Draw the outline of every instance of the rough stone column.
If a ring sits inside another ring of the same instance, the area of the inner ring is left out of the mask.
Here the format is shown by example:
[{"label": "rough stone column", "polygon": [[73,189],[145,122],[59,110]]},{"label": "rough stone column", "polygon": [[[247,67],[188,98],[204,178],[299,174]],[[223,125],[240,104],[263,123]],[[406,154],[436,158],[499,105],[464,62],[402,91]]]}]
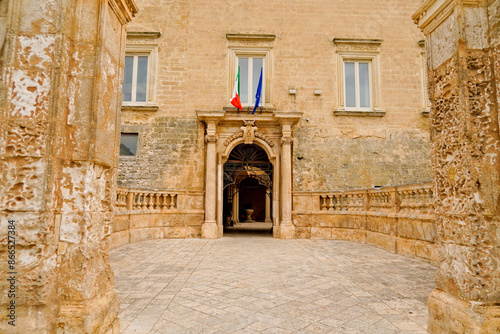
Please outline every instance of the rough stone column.
[{"label": "rough stone column", "polygon": [[[35,0],[25,1],[5,0],[0,2],[0,43],[2,80],[0,86],[0,236],[1,240],[0,333],[119,333],[118,318],[119,305],[109,260],[109,238],[113,217],[119,137],[120,86],[126,35],[124,26],[138,10],[133,0],[63,0],[57,1]],[[6,249],[9,220],[15,227],[15,268],[7,267]],[[5,272],[15,272],[14,297],[8,297]],[[7,324],[7,307],[15,302],[15,327]]]},{"label": "rough stone column", "polygon": [[217,168],[216,145],[218,136],[216,132],[217,126],[217,121],[206,121],[206,134],[205,138],[206,144],[206,168],[205,181],[206,179],[205,188],[205,219],[202,226],[202,238],[217,238],[216,206],[217,200],[217,182],[216,177]]},{"label": "rough stone column", "polygon": [[499,220],[500,162],[499,117],[498,113],[500,84],[500,0],[427,0],[413,18],[426,35],[427,60],[429,79],[429,94],[432,105],[430,113],[433,175],[434,179],[434,202],[437,220],[440,261],[435,289],[429,299],[429,317],[428,330],[432,333],[500,333],[500,224]]},{"label": "rough stone column", "polygon": [[281,159],[282,157],[281,166],[281,211],[280,234],[280,238],[285,239],[291,239],[295,237],[295,227],[292,222],[292,161],[291,148],[293,140],[292,135],[292,122],[284,122],[282,125],[282,148]]}]

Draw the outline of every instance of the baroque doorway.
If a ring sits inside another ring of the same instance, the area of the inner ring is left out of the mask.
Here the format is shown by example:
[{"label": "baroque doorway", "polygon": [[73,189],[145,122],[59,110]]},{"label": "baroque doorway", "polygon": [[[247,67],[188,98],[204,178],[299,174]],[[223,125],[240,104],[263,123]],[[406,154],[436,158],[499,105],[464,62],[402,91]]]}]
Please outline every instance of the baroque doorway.
[{"label": "baroque doorway", "polygon": [[223,220],[225,228],[233,228],[241,223],[269,223],[269,228],[272,228],[272,204],[273,182],[273,166],[267,154],[263,148],[256,144],[239,144],[233,149],[224,165],[223,172]]},{"label": "baroque doorway", "polygon": [[[205,176],[204,221],[201,228],[202,238],[219,238],[223,236],[224,226],[240,221],[240,206],[263,206],[264,200],[269,217],[264,216],[264,220],[269,220],[273,228],[273,237],[288,239],[295,238],[295,227],[292,220],[292,162],[293,128],[300,120],[302,112],[288,112],[263,110],[257,115],[240,114],[238,110],[226,110],[221,112],[215,111],[197,111],[197,118],[205,124]],[[241,202],[242,185],[248,196],[250,192],[255,191],[255,196],[251,196],[250,203]],[[251,221],[262,218],[252,212],[242,217]],[[263,188],[267,192],[263,198]]]}]

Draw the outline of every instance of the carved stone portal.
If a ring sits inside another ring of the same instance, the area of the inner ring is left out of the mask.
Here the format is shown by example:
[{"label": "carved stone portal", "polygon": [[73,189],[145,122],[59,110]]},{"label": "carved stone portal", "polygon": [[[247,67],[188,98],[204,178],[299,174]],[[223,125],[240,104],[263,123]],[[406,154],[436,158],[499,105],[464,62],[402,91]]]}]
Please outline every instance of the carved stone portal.
[{"label": "carved stone portal", "polygon": [[[225,164],[233,150],[240,144],[251,145],[257,145],[264,150],[268,158],[269,168],[260,169],[250,165],[245,172],[249,176],[255,177],[269,189],[264,193],[269,202],[264,204],[266,211],[265,220],[273,222],[273,236],[283,238],[292,238],[296,235],[292,220],[292,165],[291,160],[293,127],[300,119],[303,113],[297,112],[277,112],[243,118],[239,114],[228,111],[224,112],[213,112],[197,111],[198,119],[206,124],[207,133],[217,133],[220,139],[216,142],[206,142],[206,153],[205,220],[202,227],[202,238],[222,237],[224,220],[228,218],[238,222],[238,217],[234,215],[239,211],[236,203],[241,196],[236,189],[227,189],[235,183],[235,177],[232,172],[244,172],[234,165],[229,176],[226,172]],[[229,191],[232,197],[232,214],[224,213],[224,193]],[[282,141],[282,135],[287,139]]]}]

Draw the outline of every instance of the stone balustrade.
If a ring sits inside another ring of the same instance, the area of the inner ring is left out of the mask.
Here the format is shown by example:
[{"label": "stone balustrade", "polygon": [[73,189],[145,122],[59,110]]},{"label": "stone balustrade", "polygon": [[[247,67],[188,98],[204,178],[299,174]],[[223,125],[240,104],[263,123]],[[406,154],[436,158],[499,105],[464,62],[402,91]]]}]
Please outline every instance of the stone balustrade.
[{"label": "stone balustrade", "polygon": [[[293,216],[294,238],[300,238],[347,240],[375,245],[392,252],[421,259],[428,262],[437,263],[436,233],[435,218],[432,205],[432,183],[368,189],[328,192],[293,192]],[[118,187],[116,192],[115,217],[111,239],[111,247],[113,248],[132,242],[150,239],[201,237],[202,224],[204,220],[204,192],[182,191],[164,191],[133,189]]]},{"label": "stone balustrade", "polygon": [[408,212],[412,211],[426,213],[432,212],[432,183],[427,183],[423,184],[418,184],[394,187],[377,188],[351,191],[341,191],[323,194],[319,194],[319,210],[324,211],[332,211],[334,212],[347,211],[398,212],[403,211]]},{"label": "stone balustrade", "polygon": [[117,190],[115,206],[115,211],[134,210],[160,210],[162,211],[176,209],[177,207],[177,193],[172,193],[160,191],[136,190],[120,187],[118,187]]},{"label": "stone balustrade", "polygon": [[381,247],[389,251],[421,259],[433,263],[438,263],[435,219],[432,202],[433,198],[432,183],[423,183],[401,186],[330,192],[294,192],[293,197],[293,222],[295,226],[295,238],[302,238],[346,240],[370,244]]},{"label": "stone balustrade", "polygon": [[165,191],[138,189],[131,189],[123,187],[117,187],[114,214],[113,231],[111,237],[111,249],[133,242],[152,239],[201,237],[201,225],[204,217],[203,204],[204,193],[200,191]]}]

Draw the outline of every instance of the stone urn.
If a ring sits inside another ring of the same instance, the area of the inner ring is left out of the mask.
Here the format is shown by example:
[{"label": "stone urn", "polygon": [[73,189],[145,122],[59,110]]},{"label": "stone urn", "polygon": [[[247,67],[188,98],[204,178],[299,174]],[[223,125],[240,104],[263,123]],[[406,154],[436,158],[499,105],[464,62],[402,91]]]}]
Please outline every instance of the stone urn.
[{"label": "stone urn", "polygon": [[254,210],[252,209],[245,209],[246,217],[245,223],[246,222],[252,222],[252,215]]}]

